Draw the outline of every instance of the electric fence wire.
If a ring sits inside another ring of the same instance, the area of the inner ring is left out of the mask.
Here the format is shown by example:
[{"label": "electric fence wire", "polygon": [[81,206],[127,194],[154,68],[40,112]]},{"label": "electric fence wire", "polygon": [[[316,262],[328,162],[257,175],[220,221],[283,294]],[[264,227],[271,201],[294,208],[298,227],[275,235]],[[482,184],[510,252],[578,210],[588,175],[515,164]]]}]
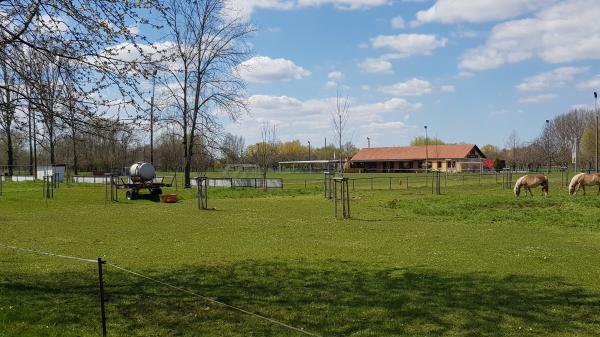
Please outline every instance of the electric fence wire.
[{"label": "electric fence wire", "polygon": [[[118,265],[106,262],[105,264],[129,274],[151,281],[201,299],[207,302],[219,305],[232,310],[267,321],[285,328],[313,337],[322,337],[322,336],[312,332],[285,323],[272,318],[255,313],[236,306],[231,305],[199,294],[193,291],[165,282],[119,266]],[[98,260],[90,259],[47,252],[41,250],[17,247],[0,243],[0,247],[2,247],[19,251],[42,255],[70,259],[83,262],[98,263]]]}]

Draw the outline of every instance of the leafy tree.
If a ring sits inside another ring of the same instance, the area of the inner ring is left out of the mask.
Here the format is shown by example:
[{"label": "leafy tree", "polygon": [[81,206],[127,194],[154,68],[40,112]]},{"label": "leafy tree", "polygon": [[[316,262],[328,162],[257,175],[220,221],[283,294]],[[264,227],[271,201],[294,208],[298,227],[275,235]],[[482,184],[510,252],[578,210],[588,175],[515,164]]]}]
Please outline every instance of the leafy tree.
[{"label": "leafy tree", "polygon": [[436,145],[445,145],[446,143],[440,139],[435,137],[430,137],[418,136],[411,140],[410,145],[413,146]]}]

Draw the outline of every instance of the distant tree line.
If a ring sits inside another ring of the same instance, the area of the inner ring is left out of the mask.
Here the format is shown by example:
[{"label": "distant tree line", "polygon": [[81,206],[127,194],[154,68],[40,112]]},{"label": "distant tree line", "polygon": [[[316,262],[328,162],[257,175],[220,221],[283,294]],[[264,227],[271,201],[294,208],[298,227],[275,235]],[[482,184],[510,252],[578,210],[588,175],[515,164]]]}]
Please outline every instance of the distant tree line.
[{"label": "distant tree line", "polygon": [[573,167],[573,160],[576,154],[578,171],[595,167],[596,135],[595,115],[593,110],[577,108],[555,117],[542,125],[538,135],[531,141],[522,141],[516,131],[511,132],[502,148],[491,144],[484,145],[481,149],[489,159],[501,159],[505,161],[507,167],[518,169],[528,169],[532,170],[549,167]]}]

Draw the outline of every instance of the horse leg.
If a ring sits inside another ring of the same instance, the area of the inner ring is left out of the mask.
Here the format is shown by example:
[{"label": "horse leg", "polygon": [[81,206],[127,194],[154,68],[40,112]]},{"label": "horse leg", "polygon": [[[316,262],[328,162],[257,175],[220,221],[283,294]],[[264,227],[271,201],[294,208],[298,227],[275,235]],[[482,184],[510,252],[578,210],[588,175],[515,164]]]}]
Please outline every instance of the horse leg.
[{"label": "horse leg", "polygon": [[533,199],[533,195],[530,187],[528,185],[527,187],[527,192],[528,190],[530,195]]},{"label": "horse leg", "polygon": [[586,193],[585,188],[585,184],[581,184],[581,187],[583,191],[583,194],[585,197]]}]

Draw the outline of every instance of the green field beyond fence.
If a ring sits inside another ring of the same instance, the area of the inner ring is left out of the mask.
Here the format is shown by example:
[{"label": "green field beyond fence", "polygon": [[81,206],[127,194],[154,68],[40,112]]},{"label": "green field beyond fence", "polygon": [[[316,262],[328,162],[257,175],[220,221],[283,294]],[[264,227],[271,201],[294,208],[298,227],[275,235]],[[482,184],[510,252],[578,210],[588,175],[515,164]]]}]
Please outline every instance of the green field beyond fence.
[{"label": "green field beyond fence", "polygon": [[[600,328],[600,200],[595,188],[586,196],[569,197],[559,172],[550,175],[550,195],[545,199],[537,189],[534,198],[515,198],[511,189],[502,187],[502,176],[470,174],[448,176],[442,195],[432,195],[431,180],[420,174],[350,174],[351,220],[334,220],[331,200],[323,197],[321,174],[269,174],[284,179],[284,188],[265,191],[249,188],[209,189],[209,211],[198,211],[194,190],[168,189],[164,192],[178,194],[179,203],[165,204],[146,199],[127,201],[122,193],[116,203],[106,202],[104,185],[63,183],[55,190],[53,199],[43,199],[42,182],[4,182],[0,202],[0,299],[0,336],[101,336],[97,257],[107,261],[103,271],[108,336],[391,336],[599,336]],[[84,261],[13,249],[6,246],[33,249],[92,260]],[[224,304],[245,310],[241,312]]]}]

